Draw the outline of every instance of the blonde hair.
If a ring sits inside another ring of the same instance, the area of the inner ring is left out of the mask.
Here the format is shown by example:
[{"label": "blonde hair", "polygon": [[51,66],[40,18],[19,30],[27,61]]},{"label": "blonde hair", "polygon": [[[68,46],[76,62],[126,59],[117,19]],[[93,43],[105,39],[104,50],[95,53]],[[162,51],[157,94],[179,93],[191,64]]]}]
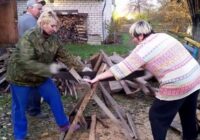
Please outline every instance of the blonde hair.
[{"label": "blonde hair", "polygon": [[130,33],[132,37],[138,37],[140,35],[148,36],[149,35],[152,33],[153,33],[153,31],[151,25],[147,22],[143,20],[135,22],[131,27],[130,26],[129,33]]},{"label": "blonde hair", "polygon": [[56,14],[52,9],[48,8],[44,9],[43,8],[42,12],[37,21],[38,26],[41,27],[43,26],[41,25],[48,24],[53,20],[57,22],[57,27],[59,30],[60,23],[59,19]]}]

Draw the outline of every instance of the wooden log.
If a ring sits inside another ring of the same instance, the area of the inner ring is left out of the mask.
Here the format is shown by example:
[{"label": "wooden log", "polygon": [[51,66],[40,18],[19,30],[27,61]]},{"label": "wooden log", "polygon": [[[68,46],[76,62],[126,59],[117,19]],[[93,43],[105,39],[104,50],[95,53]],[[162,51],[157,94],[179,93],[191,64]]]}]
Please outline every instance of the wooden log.
[{"label": "wooden log", "polygon": [[78,82],[79,84],[82,80],[82,79],[80,75],[78,74],[74,68],[71,68],[69,71]]},{"label": "wooden log", "polygon": [[90,126],[89,140],[95,140],[96,138],[95,139],[96,135],[96,113],[94,113],[91,118],[92,118],[91,127]]},{"label": "wooden log", "polygon": [[89,60],[91,64],[93,69],[94,69],[95,66],[98,59],[100,55],[100,53],[97,53],[93,55],[89,58]]},{"label": "wooden log", "polygon": [[134,139],[137,140],[138,140],[138,136],[136,132],[136,128],[131,116],[130,113],[126,113],[127,119],[132,131],[134,135]]},{"label": "wooden log", "polygon": [[113,63],[112,62],[107,55],[102,49],[101,52],[105,61],[106,65],[107,63],[109,67],[113,66]]},{"label": "wooden log", "polygon": [[84,97],[84,98],[75,117],[69,129],[65,138],[63,139],[66,140],[71,140],[71,139],[73,132],[74,129],[76,125],[79,121],[80,120],[80,116],[82,116],[83,112],[85,109],[90,100],[95,93],[97,86],[98,82],[94,84],[91,90],[87,93],[86,94]]},{"label": "wooden log", "polygon": [[67,88],[71,96],[73,96],[72,90],[70,84],[69,86],[69,81],[67,80],[65,80],[65,85]]},{"label": "wooden log", "polygon": [[136,92],[132,91],[131,90],[125,82],[124,80],[121,80],[119,81],[124,90],[127,96],[128,95],[135,93]]},{"label": "wooden log", "polygon": [[124,58],[115,53],[113,55],[109,57],[114,64],[117,64],[123,60],[124,60]]},{"label": "wooden log", "polygon": [[109,86],[112,93],[115,93],[121,91],[123,89],[119,81],[109,81],[108,84],[109,82]]},{"label": "wooden log", "polygon": [[116,112],[122,123],[121,124],[122,126],[126,131],[130,137],[134,137],[134,135],[131,130],[129,126],[127,124],[124,118],[126,116],[125,111],[121,108],[119,106],[115,100],[110,95],[101,83],[101,82],[99,83],[101,90],[110,102],[112,106],[112,107]]},{"label": "wooden log", "polygon": [[93,70],[96,72],[97,72],[101,64],[103,58],[102,54],[100,54],[97,60],[95,65],[94,66]]},{"label": "wooden log", "polygon": [[129,86],[132,88],[136,88],[135,89],[139,88],[139,84],[129,80],[125,80],[125,81],[128,85]]},{"label": "wooden log", "polygon": [[108,68],[107,64],[103,63],[102,63],[97,73],[97,75],[103,72]]},{"label": "wooden log", "polygon": [[119,122],[115,116],[113,114],[106,106],[96,94],[95,95],[94,93],[93,98],[97,104],[106,114],[114,123],[119,123]]},{"label": "wooden log", "polygon": [[87,121],[86,121],[84,116],[82,116],[84,115],[80,116],[80,121],[79,122],[82,127],[86,130],[88,127]]},{"label": "wooden log", "polygon": [[77,103],[70,112],[69,115],[69,116],[73,116],[71,115],[76,114],[77,110],[80,106],[83,101],[83,100],[85,96],[84,94],[83,96],[81,96]]}]

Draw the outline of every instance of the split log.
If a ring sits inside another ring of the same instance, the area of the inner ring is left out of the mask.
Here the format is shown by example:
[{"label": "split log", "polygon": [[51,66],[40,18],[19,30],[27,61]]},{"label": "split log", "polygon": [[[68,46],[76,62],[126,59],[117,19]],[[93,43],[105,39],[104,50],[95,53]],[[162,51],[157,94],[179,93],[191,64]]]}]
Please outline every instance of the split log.
[{"label": "split log", "polygon": [[113,55],[109,57],[114,64],[117,64],[123,60],[124,60],[124,58],[120,56],[116,53],[113,54]]},{"label": "split log", "polygon": [[128,95],[135,93],[136,92],[132,91],[131,90],[128,86],[124,80],[121,80],[119,81],[124,90],[127,96]]},{"label": "split log", "polygon": [[121,91],[123,89],[119,81],[109,81],[109,86],[112,93],[115,93]]},{"label": "split log", "polygon": [[126,114],[128,121],[129,124],[134,135],[134,139],[137,140],[138,138],[136,131],[136,128],[131,116],[130,113],[126,113]]},{"label": "split log", "polygon": [[95,132],[96,134],[96,113],[94,113],[91,118],[92,118],[91,121],[92,119],[90,130],[89,136],[89,140],[95,140],[96,138],[95,139],[96,135]]},{"label": "split log", "polygon": [[119,122],[112,112],[111,112],[101,100],[95,93],[93,96],[93,98],[97,104],[106,114],[114,123],[119,123]]},{"label": "split log", "polygon": [[102,54],[100,54],[97,61],[96,62],[95,66],[94,64],[94,69],[93,69],[96,73],[99,68],[101,64],[103,58]]},{"label": "split log", "polygon": [[100,55],[100,53],[96,53],[89,58],[89,63],[91,63],[93,70],[97,62]]}]

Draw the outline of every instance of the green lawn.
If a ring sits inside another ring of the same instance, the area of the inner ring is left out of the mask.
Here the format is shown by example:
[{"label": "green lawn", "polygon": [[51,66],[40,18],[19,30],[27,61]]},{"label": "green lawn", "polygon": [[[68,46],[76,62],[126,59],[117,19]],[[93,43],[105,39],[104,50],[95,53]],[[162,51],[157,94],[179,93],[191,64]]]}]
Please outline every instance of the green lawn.
[{"label": "green lawn", "polygon": [[114,52],[115,52],[121,55],[126,54],[135,47],[131,42],[130,44],[130,38],[128,34],[122,34],[121,42],[120,44],[116,44],[100,45],[96,45],[80,44],[68,44],[64,46],[73,54],[77,56],[79,56],[83,59],[87,59],[88,58],[94,54],[100,52],[100,50],[104,50],[108,55],[110,55]]}]

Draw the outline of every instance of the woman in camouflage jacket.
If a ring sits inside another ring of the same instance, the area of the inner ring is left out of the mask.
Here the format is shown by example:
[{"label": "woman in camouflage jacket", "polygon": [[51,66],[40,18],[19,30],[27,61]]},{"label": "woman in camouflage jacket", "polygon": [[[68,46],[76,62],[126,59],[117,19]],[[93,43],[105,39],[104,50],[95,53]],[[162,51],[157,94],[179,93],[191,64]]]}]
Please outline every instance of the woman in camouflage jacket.
[{"label": "woman in camouflage jacket", "polygon": [[81,70],[82,66],[70,53],[62,48],[61,44],[58,39],[55,33],[56,33],[59,27],[59,22],[58,18],[55,13],[51,10],[47,10],[42,13],[37,22],[38,26],[35,28],[33,28],[27,32],[25,34],[19,41],[15,50],[11,56],[8,66],[7,71],[7,79],[10,83],[11,87],[12,99],[12,120],[14,131],[14,137],[21,140],[26,138],[27,130],[27,121],[25,112],[27,107],[28,95],[32,90],[37,90],[49,105],[52,111],[56,121],[61,131],[66,131],[69,127],[69,121],[67,116],[65,115],[59,91],[53,82],[50,78],[52,75],[58,73],[59,69],[62,68],[59,64],[54,63],[54,60],[58,60],[64,63],[69,67],[73,67],[77,70]]}]

